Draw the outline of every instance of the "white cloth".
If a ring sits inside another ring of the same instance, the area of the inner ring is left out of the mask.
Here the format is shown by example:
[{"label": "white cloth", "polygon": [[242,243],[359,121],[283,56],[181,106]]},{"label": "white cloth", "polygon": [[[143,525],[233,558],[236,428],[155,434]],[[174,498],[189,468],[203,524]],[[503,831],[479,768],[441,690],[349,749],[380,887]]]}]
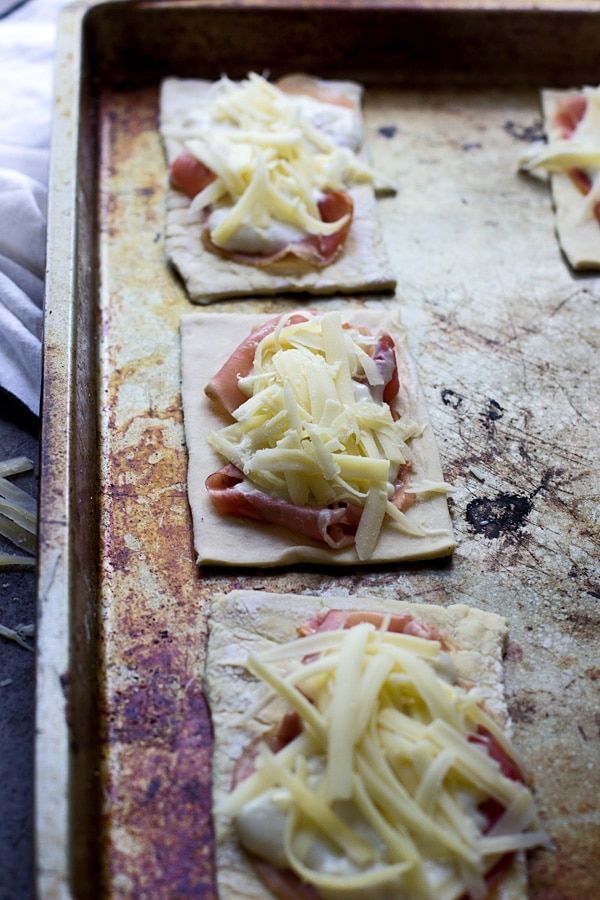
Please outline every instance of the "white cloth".
[{"label": "white cloth", "polygon": [[43,285],[44,281],[47,183],[52,92],[54,43],[58,12],[63,0],[30,0],[15,8],[13,0],[0,1],[0,67],[5,74],[0,95],[0,386],[15,395],[35,413],[39,411]]}]

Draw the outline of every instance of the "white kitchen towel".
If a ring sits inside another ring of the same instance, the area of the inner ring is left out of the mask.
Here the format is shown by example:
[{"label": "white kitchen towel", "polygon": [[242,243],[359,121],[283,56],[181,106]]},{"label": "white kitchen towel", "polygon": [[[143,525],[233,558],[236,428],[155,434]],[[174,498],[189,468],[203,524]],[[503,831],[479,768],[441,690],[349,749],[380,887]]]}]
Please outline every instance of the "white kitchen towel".
[{"label": "white kitchen towel", "polygon": [[37,414],[39,410],[43,284],[44,280],[47,184],[52,93],[53,54],[58,13],[63,0],[29,0],[13,9],[10,0],[0,0],[0,67],[4,74],[0,94],[0,386],[16,396]]}]

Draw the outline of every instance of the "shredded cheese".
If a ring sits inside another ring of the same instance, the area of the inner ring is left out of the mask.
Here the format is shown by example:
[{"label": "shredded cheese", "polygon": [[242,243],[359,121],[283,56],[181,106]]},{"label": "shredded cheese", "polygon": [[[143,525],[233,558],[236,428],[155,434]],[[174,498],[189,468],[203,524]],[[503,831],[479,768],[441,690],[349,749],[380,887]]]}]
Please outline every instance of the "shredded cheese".
[{"label": "shredded cheese", "polygon": [[[246,665],[299,713],[305,727],[299,736],[276,755],[261,745],[253,774],[239,784],[216,812],[240,819],[240,836],[252,834],[252,852],[281,867],[282,861],[323,896],[341,898],[355,889],[366,897],[390,896],[455,900],[464,895],[487,896],[485,877],[500,855],[547,843],[547,835],[537,828],[534,804],[528,788],[504,775],[496,760],[467,739],[478,729],[477,705],[466,690],[443,679],[436,670],[442,655],[440,643],[382,631],[365,622],[345,631],[326,631],[277,646],[251,657]],[[276,813],[281,824],[262,843],[251,823],[254,815],[266,820]],[[478,807],[489,798],[495,798],[506,810],[491,829]]]},{"label": "shredded cheese", "polygon": [[[420,428],[406,417],[394,420],[390,406],[381,399],[382,375],[371,357],[377,338],[345,323],[338,312],[330,312],[298,324],[284,324],[262,340],[255,352],[252,374],[238,379],[239,387],[248,399],[233,412],[234,423],[210,434],[209,442],[216,451],[239,468],[256,488],[298,505],[324,507],[330,504],[350,502],[363,509],[356,537],[357,554],[362,561],[372,558],[385,522],[405,534],[419,537],[429,534],[418,523],[401,512],[390,500],[394,493],[400,467],[412,459],[408,443]],[[446,485],[425,481],[421,490],[427,493],[444,493]]]},{"label": "shredded cheese", "polygon": [[323,222],[318,207],[319,199],[328,191],[344,190],[352,183],[372,183],[373,174],[354,152],[360,140],[359,110],[321,101],[312,97],[287,94],[256,73],[250,73],[246,80],[234,82],[225,77],[213,85],[207,101],[189,112],[182,133],[177,135],[187,150],[213,172],[217,177],[194,198],[189,212],[194,215],[210,209],[209,228],[212,242],[221,248],[246,252],[269,252],[278,238],[284,242],[308,235],[332,235],[347,223],[348,215],[335,222]]}]

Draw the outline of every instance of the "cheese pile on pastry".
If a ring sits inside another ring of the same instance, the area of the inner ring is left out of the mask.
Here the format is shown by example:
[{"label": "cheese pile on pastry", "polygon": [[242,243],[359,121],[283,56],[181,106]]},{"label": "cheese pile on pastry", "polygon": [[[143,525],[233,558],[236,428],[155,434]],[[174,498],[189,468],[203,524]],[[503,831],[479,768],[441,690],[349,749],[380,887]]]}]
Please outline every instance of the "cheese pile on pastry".
[{"label": "cheese pile on pastry", "polygon": [[585,87],[580,90],[542,90],[542,103],[547,144],[529,147],[521,156],[520,169],[531,173],[548,172],[551,187],[555,216],[555,227],[560,245],[570,264],[577,270],[600,269],[600,88]]},{"label": "cheese pile on pastry", "polygon": [[[326,95],[326,100],[293,91],[299,76],[283,79],[281,89],[252,72],[244,82],[234,82],[224,77],[211,88],[210,97],[196,112],[192,109],[183,125],[185,154],[173,162],[170,182],[193,198],[189,214],[206,213],[204,241],[208,249],[258,257],[252,261],[257,265],[261,256],[272,263],[274,254],[292,253],[320,266],[329,263],[340,251],[352,218],[353,203],[345,188],[352,183],[371,183],[371,173],[355,154],[361,139],[359,111],[352,103]],[[188,154],[201,164],[194,168]],[[305,242],[308,235],[315,239],[312,244]],[[190,181],[190,171],[195,171],[196,177]],[[336,241],[323,242],[335,236]]]},{"label": "cheese pile on pastry", "polygon": [[585,198],[581,205],[581,218],[592,218],[596,215],[595,206],[600,198],[600,102],[600,88],[584,87],[580,93],[567,93],[556,102],[548,129],[548,143],[541,147],[531,146],[521,154],[520,167],[527,171],[542,169],[552,173],[564,172],[568,175]]},{"label": "cheese pile on pastry", "polygon": [[455,684],[452,661],[428,626],[403,628],[405,633],[386,630],[394,616],[386,615],[376,629],[373,616],[341,631],[325,621],[306,636],[249,656],[246,669],[269,686],[271,697],[278,696],[297,719],[297,728],[285,727],[291,740],[274,754],[264,743],[255,747],[254,771],[217,805],[217,815],[234,818],[241,842],[252,855],[276,869],[293,871],[301,881],[316,888],[318,897],[418,898],[453,900],[465,896],[483,898],[511,864],[513,854],[547,841],[547,836],[537,829],[534,803],[509,744],[493,719],[479,706],[477,690],[468,691]]},{"label": "cheese pile on pastry", "polygon": [[[288,74],[273,84],[254,73],[238,83],[225,77],[216,82],[197,79],[164,79],[160,94],[160,131],[169,168],[169,189],[167,193],[165,243],[167,255],[183,279],[192,300],[205,304],[222,297],[276,295],[289,291],[322,294],[393,289],[396,278],[387,256],[376,210],[374,175],[365,162],[361,101],[363,87],[356,82],[324,80],[304,74]],[[378,178],[377,190],[388,192],[392,189],[383,176]]]},{"label": "cheese pile on pastry", "polygon": [[[237,469],[240,501],[271,497],[276,502],[292,504],[285,527],[292,528],[293,512],[316,513],[323,520],[320,538],[334,548],[354,543],[360,560],[371,558],[384,521],[408,535],[423,536],[427,532],[417,523],[409,520],[402,510],[413,504],[416,493],[446,493],[446,484],[434,482],[406,486],[411,457],[407,442],[421,431],[418,424],[398,415],[392,407],[399,388],[394,342],[388,334],[376,335],[343,322],[338,312],[321,315],[296,314],[268,323],[254,354],[254,363],[249,374],[235,379],[240,400],[227,403],[235,422],[209,435],[210,445]],[[217,508],[224,499],[226,471],[208,477],[206,485]],[[207,387],[207,394],[222,400],[219,376]],[[228,506],[222,512],[245,517]],[[239,360],[233,358],[233,370],[240,372]]]}]

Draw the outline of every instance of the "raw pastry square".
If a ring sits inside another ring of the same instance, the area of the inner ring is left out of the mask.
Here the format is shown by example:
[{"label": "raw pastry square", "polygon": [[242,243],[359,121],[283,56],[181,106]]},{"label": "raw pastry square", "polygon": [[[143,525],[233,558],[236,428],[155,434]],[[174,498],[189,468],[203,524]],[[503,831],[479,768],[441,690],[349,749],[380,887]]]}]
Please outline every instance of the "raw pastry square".
[{"label": "raw pastry square", "polygon": [[[265,270],[219,257],[204,248],[200,238],[200,219],[191,220],[188,210],[191,201],[180,192],[169,187],[167,191],[166,234],[165,240],[167,256],[182,277],[192,301],[203,304],[229,297],[279,294],[285,292],[307,292],[313,294],[349,293],[390,290],[395,287],[396,281],[386,253],[380,228],[373,189],[368,185],[356,185],[348,189],[354,203],[353,222],[342,254],[332,263],[321,269],[299,263],[292,269],[288,264],[283,272]],[[186,112],[192,103],[197,103],[213,84],[208,81],[169,78],[162,83],[160,102],[160,127],[169,166],[183,148],[180,137]],[[361,90],[357,84],[342,82],[328,82],[334,87],[341,87],[346,91],[351,90],[359,101]]]},{"label": "raw pastry square", "polygon": [[[340,598],[247,591],[235,591],[213,599],[209,619],[209,632],[205,674],[205,689],[210,707],[214,736],[213,767],[213,806],[230,790],[235,764],[246,747],[255,739],[266,733],[278,721],[280,713],[274,705],[264,709],[257,719],[247,714],[261,699],[265,687],[240,666],[250,652],[260,653],[274,643],[280,643],[296,638],[296,627],[327,608],[368,610],[387,613],[410,612],[420,620],[434,624],[453,647],[451,654],[460,681],[477,685],[488,710],[506,729],[509,724],[503,689],[502,651],[507,629],[504,617],[458,604],[445,607],[379,599],[369,596]],[[240,848],[229,820],[215,816],[216,859],[219,894],[222,900],[266,900],[272,896],[258,880],[250,863]],[[522,900],[527,896],[525,860],[520,855],[495,895],[495,900]]]},{"label": "raw pastry square", "polygon": [[[269,567],[304,562],[338,565],[360,564],[354,546],[335,551],[272,525],[219,515],[214,508],[205,487],[206,478],[221,467],[224,461],[209,445],[207,437],[210,432],[230,423],[231,419],[204,395],[204,388],[233,350],[255,327],[272,317],[268,315],[193,313],[181,318],[182,357],[182,388],[186,441],[189,455],[188,470],[188,494],[193,516],[194,541],[199,564]],[[413,362],[407,352],[404,331],[396,319],[388,313],[370,310],[354,310],[347,318],[374,331],[380,328],[389,332],[395,341],[400,380],[399,411],[423,426],[423,434],[410,441],[415,481],[443,479],[438,452]],[[387,525],[383,527],[374,555],[367,563],[379,563],[431,558],[450,554],[455,546],[446,498],[433,495],[419,499],[407,513],[408,519],[440,533],[430,537],[409,537]]]},{"label": "raw pastry square", "polygon": [[[550,180],[555,212],[555,226],[560,246],[572,267],[577,270],[600,269],[600,225],[595,217],[585,217],[584,212],[586,197],[578,189],[568,174],[561,172],[550,174]],[[549,140],[556,140],[562,136],[553,122],[555,110],[560,101],[574,93],[570,90],[542,90],[542,104],[546,133]]]}]

